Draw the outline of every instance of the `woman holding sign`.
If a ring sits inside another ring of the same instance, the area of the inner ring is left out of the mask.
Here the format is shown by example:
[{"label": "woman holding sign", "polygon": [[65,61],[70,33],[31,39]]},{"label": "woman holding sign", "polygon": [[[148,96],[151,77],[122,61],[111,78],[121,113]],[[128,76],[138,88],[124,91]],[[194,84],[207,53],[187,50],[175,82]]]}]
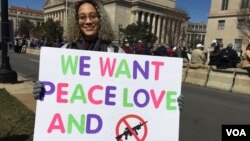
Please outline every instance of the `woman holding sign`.
[{"label": "woman holding sign", "polygon": [[[74,41],[67,45],[66,48],[72,49],[89,50],[97,51],[110,52],[115,52],[124,53],[124,51],[120,48],[113,45],[112,42],[114,36],[110,22],[110,21],[104,9],[102,4],[96,0],[82,0],[78,2],[77,3],[75,7],[75,21],[77,26],[76,26],[78,33],[76,33],[75,37],[76,37]],[[43,92],[44,88],[41,82],[42,81],[37,81],[35,84],[33,91],[35,99],[40,99],[44,96]],[[184,101],[183,100],[183,96],[181,95],[178,99],[180,110],[182,109]]]}]

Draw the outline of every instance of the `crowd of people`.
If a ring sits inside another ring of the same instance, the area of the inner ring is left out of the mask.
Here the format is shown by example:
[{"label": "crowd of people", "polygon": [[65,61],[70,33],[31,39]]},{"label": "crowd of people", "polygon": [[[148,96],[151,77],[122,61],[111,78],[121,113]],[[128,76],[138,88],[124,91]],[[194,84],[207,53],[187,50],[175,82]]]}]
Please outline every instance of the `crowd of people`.
[{"label": "crowd of people", "polygon": [[190,63],[193,64],[198,64],[202,66],[208,65],[211,66],[216,66],[217,69],[238,68],[246,69],[248,72],[249,78],[250,76],[250,42],[248,45],[246,48],[246,49],[242,55],[238,55],[237,51],[234,48],[232,43],[226,44],[228,45],[224,48],[222,43],[220,43],[215,40],[213,40],[209,51],[204,51],[204,46],[201,44],[197,44],[196,49],[193,50],[191,55],[191,59]]},{"label": "crowd of people", "polygon": [[10,50],[15,52],[18,53],[26,53],[26,48],[29,47],[36,49],[40,49],[42,45],[43,46],[48,46],[47,42],[46,41],[46,40],[33,39],[29,39],[24,37],[23,38],[19,37],[16,37],[13,42],[9,42],[8,45]]},{"label": "crowd of people", "polygon": [[125,39],[124,43],[120,46],[125,52],[126,53],[131,54],[152,55],[159,56],[178,57],[183,58],[183,63],[197,64],[200,66],[204,67],[208,65],[211,66],[215,66],[219,69],[236,68],[241,68],[247,70],[250,78],[250,42],[243,53],[238,54],[236,50],[234,49],[234,45],[231,43],[227,44],[227,46],[223,48],[223,44],[214,40],[212,41],[211,46],[206,49],[205,51],[205,47],[201,44],[200,43],[196,45],[196,47],[192,50],[184,46],[176,46],[176,47],[160,45],[161,46],[155,46],[154,47],[152,43],[143,43],[142,40],[138,40],[136,44],[132,45]]},{"label": "crowd of people", "polygon": [[165,45],[156,45],[156,46],[151,43],[152,42],[145,43],[141,40],[139,39],[136,44],[129,43],[127,39],[125,39],[123,43],[120,47],[123,49],[125,53],[130,54],[150,55],[159,56],[177,57],[179,57],[184,58],[184,62],[188,62],[190,58],[191,57],[188,57],[189,50],[184,46],[178,47],[169,46]]}]

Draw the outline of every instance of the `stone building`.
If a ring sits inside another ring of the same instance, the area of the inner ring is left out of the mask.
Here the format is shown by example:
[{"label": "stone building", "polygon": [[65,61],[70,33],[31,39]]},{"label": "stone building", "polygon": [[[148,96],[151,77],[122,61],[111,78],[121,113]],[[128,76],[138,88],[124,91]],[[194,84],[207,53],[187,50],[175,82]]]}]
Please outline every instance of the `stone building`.
[{"label": "stone building", "polygon": [[192,48],[196,46],[197,43],[200,43],[204,45],[205,38],[206,32],[207,24],[203,22],[190,22],[188,23],[187,36],[187,45]]},{"label": "stone building", "polygon": [[215,39],[223,44],[225,48],[228,43],[233,43],[235,48],[238,52],[242,49],[244,51],[248,43],[248,41],[243,39],[242,35],[239,29],[239,25],[243,23],[241,23],[241,18],[242,18],[241,14],[242,9],[247,8],[249,8],[249,0],[211,0],[211,5],[210,12],[208,17],[207,32],[205,40],[205,47],[209,47],[210,46],[213,39]]},{"label": "stone building", "polygon": [[13,29],[13,34],[16,35],[16,31],[18,30],[19,26],[19,21],[23,20],[24,19],[28,20],[36,26],[38,25],[42,25],[44,21],[43,11],[31,9],[27,7],[26,8],[14,6],[12,6],[8,9],[9,19],[11,23],[11,29]]},{"label": "stone building", "polygon": [[[102,0],[104,7],[110,16],[115,32],[117,36],[117,42],[119,38],[118,36],[119,34],[119,28],[124,28],[131,23],[135,23],[139,21],[142,22],[146,21],[152,25],[152,31],[158,38],[157,43],[164,44],[171,44],[175,45],[179,42],[184,40],[185,37],[181,36],[186,32],[187,26],[187,22],[188,18],[187,13],[176,9],[176,0]],[[64,28],[67,23],[67,18],[68,12],[66,12],[66,6],[67,8],[76,2],[78,0],[46,0],[44,8],[45,19],[52,18],[60,21]]]}]

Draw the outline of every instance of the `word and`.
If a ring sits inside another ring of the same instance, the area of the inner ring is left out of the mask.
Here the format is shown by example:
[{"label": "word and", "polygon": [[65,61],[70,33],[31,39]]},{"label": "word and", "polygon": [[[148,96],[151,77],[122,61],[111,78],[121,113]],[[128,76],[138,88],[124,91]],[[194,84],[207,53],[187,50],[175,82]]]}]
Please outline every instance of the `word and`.
[{"label": "word and", "polygon": [[[103,123],[102,118],[98,115],[94,114],[90,114],[84,115],[83,113],[80,117],[80,121],[78,122],[76,118],[71,114],[69,114],[67,120],[62,118],[62,115],[59,113],[55,113],[51,121],[47,130],[48,133],[51,133],[57,131],[62,133],[62,134],[66,133],[66,127],[67,129],[67,133],[70,134],[73,132],[73,127],[75,127],[78,131],[79,133],[84,134],[82,133],[91,134],[96,134],[100,132],[102,128]],[[92,127],[91,129],[92,122],[97,122],[97,127]]]}]

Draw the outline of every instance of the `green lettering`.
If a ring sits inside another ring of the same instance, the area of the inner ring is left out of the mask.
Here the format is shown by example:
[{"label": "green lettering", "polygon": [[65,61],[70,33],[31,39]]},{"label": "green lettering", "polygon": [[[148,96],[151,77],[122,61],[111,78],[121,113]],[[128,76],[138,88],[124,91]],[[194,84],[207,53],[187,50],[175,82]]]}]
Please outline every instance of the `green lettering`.
[{"label": "green lettering", "polygon": [[128,65],[126,60],[125,59],[121,60],[121,61],[115,74],[116,79],[117,78],[121,75],[124,75],[128,77],[126,78],[131,78],[131,73],[130,73]]},{"label": "green lettering", "polygon": [[64,55],[61,55],[61,65],[64,76],[65,75],[67,74],[69,69],[70,69],[71,72],[74,76],[76,73],[78,61],[79,60],[78,56],[75,56],[74,60],[74,62],[72,57],[70,54],[66,59]]},{"label": "green lettering", "polygon": [[80,123],[77,122],[77,121],[71,113],[68,117],[68,132],[67,130],[68,134],[71,134],[73,129],[73,124],[75,126],[78,131],[82,134],[84,133],[85,121],[85,115],[81,115]]},{"label": "green lettering", "polygon": [[169,91],[167,92],[166,101],[166,109],[169,110],[176,110],[177,109],[176,106],[173,106],[170,104],[175,103],[176,103],[176,99],[171,97],[174,96],[177,94],[175,91]]},{"label": "green lettering", "polygon": [[81,84],[77,84],[77,85],[74,90],[70,100],[70,103],[74,103],[76,99],[77,100],[81,100],[82,102],[82,103],[86,104],[87,102],[86,96],[82,86]]},{"label": "green lettering", "polygon": [[133,107],[133,104],[128,102],[128,89],[126,88],[124,88],[123,95],[123,106],[126,107]]}]

